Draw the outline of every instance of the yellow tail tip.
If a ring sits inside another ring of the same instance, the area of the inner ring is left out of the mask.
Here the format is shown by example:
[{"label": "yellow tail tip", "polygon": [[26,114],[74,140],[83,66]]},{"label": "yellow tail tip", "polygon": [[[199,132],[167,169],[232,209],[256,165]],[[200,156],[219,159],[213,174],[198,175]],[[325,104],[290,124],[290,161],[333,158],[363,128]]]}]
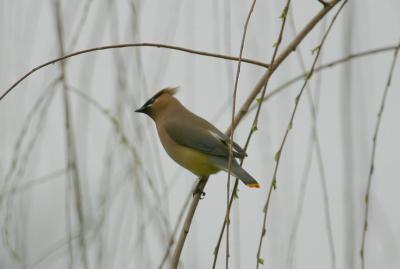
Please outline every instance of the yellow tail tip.
[{"label": "yellow tail tip", "polygon": [[248,187],[253,188],[260,188],[260,185],[257,183],[250,183],[252,184],[247,184]]}]

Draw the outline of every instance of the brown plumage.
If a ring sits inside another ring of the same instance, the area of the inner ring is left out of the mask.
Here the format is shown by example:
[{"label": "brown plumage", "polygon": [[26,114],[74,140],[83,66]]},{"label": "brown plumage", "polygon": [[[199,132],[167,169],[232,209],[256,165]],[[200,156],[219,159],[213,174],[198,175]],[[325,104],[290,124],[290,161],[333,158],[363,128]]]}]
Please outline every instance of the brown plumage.
[{"label": "brown plumage", "polygon": [[[165,88],[157,93],[140,108],[135,111],[145,113],[154,120],[160,140],[162,144],[169,156],[182,166],[198,176],[208,176],[223,170],[227,171],[228,167],[229,149],[229,137],[224,134],[209,122],[189,111],[173,96],[176,92],[177,88]],[[247,156],[244,150],[237,144],[233,141],[233,156],[231,166],[231,173],[236,177],[242,180],[247,186],[252,187],[259,188],[259,185],[255,179],[242,168],[240,167],[235,158],[243,158]]]}]

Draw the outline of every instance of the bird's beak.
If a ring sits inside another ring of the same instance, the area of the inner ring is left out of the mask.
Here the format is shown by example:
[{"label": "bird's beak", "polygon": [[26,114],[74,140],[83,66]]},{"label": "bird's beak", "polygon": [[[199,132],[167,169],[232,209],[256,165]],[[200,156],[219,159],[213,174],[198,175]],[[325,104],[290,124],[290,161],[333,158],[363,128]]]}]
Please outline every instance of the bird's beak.
[{"label": "bird's beak", "polygon": [[147,108],[146,106],[142,106],[141,108],[135,110],[135,112],[141,113],[145,113],[145,112]]}]

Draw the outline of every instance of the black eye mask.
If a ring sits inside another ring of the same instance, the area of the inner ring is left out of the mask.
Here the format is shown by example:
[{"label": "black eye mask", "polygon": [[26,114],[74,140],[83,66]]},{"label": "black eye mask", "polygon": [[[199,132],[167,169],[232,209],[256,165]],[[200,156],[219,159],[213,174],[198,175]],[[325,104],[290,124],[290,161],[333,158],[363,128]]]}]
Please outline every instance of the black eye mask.
[{"label": "black eye mask", "polygon": [[156,98],[154,97],[152,98],[146,102],[143,106],[144,107],[149,107],[155,102]]}]

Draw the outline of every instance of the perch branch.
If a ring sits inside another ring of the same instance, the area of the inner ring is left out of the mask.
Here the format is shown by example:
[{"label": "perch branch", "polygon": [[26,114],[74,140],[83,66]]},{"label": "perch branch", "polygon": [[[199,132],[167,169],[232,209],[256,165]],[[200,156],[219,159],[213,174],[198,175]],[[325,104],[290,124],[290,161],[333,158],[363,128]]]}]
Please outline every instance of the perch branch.
[{"label": "perch branch", "polygon": [[[233,198],[236,196],[239,180],[236,178],[230,201],[228,203],[224,221],[222,225],[220,233],[214,252],[213,269],[215,268],[218,256],[220,246],[225,227],[227,228],[227,235],[229,230],[230,211],[233,203]],[[280,17],[282,21],[279,33],[276,41],[274,44],[274,49],[270,61],[272,65],[275,60],[277,54],[282,40],[288,12],[291,0],[288,0],[282,12]],[[253,134],[257,129],[258,120],[261,110],[262,101],[258,103],[257,111],[255,116],[249,133],[244,147],[244,151],[247,151],[247,149]],[[267,84],[265,84],[260,99],[264,99],[263,98],[265,94]],[[241,160],[240,165],[242,167],[244,160]],[[234,118],[232,118],[231,124],[233,124]],[[233,138],[231,136],[231,141]]]},{"label": "perch branch", "polygon": [[[274,72],[287,57],[291,54],[304,38],[315,26],[337,3],[340,0],[332,1],[332,5],[326,6],[315,15],[306,25],[303,29],[284,50],[284,51],[279,54],[273,64],[269,66],[268,70],[260,79],[244,103],[239,111],[236,115],[233,123],[226,132],[228,135],[231,131],[229,130],[236,127],[247,113],[252,103],[256,98],[256,97]],[[171,268],[177,268],[177,266],[184,243],[189,228],[200,198],[200,194],[197,194],[193,197],[185,223],[181,231],[181,235],[178,241],[177,247],[174,256],[175,263],[172,264],[176,266]],[[202,191],[204,189],[205,185],[198,190]]]}]

